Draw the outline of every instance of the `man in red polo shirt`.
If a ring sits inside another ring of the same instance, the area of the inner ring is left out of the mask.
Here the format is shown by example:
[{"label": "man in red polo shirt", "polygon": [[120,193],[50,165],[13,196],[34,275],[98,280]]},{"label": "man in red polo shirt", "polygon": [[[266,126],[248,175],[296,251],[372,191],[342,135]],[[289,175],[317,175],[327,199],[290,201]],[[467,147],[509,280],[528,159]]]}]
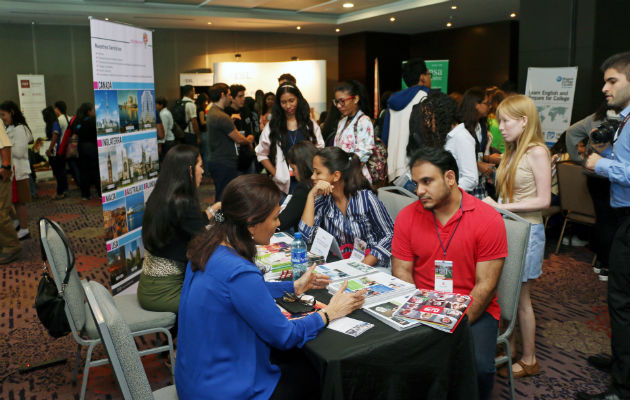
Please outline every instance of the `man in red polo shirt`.
[{"label": "man in red polo shirt", "polygon": [[[473,334],[480,399],[488,399],[491,395],[495,373],[494,358],[500,311],[496,296],[496,287],[503,267],[504,259],[508,254],[505,226],[500,214],[491,207],[460,189],[457,184],[458,168],[454,157],[446,150],[426,147],[413,154],[409,163],[412,179],[416,183],[419,200],[403,209],[396,218],[392,248],[392,273],[399,278],[412,283],[417,287],[471,295],[473,301],[467,313]],[[452,280],[443,279],[445,269],[452,272]],[[439,268],[441,275],[435,274]]]}]

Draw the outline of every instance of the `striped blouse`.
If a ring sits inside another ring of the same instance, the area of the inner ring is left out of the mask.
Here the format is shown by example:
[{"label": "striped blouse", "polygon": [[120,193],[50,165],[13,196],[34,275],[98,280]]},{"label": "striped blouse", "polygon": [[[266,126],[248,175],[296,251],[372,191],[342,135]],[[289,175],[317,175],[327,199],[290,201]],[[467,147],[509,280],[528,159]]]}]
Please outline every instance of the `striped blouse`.
[{"label": "striped blouse", "polygon": [[365,241],[371,254],[379,260],[379,264],[388,263],[391,256],[391,244],[393,236],[393,222],[384,205],[371,190],[360,190],[354,196],[350,197],[348,202],[346,216],[339,210],[335,203],[332,195],[317,197],[315,201],[314,223],[312,227],[307,225],[300,219],[299,228],[308,244],[313,240],[316,228],[320,226],[334,237],[340,246],[347,244],[352,245],[356,237]]}]

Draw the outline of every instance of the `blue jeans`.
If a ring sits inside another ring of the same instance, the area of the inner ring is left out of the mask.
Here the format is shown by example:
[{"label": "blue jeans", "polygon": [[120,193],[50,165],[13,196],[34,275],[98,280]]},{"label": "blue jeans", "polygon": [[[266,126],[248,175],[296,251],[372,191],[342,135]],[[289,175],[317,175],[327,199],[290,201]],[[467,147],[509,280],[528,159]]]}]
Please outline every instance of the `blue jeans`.
[{"label": "blue jeans", "polygon": [[494,362],[499,323],[491,314],[484,312],[471,326],[473,339],[476,365],[479,396],[479,400],[486,400],[490,398],[492,392],[494,381],[494,376],[496,371]]},{"label": "blue jeans", "polygon": [[240,174],[238,170],[218,162],[209,162],[209,170],[212,176],[215,186],[215,201],[221,201],[223,191],[230,181],[239,176]]}]

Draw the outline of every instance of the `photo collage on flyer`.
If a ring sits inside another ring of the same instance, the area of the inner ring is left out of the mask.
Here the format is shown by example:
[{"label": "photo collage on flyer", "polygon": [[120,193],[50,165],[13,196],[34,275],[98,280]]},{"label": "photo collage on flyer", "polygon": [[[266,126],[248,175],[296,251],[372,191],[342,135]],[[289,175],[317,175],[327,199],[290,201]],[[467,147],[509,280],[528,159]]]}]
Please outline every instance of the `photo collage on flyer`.
[{"label": "photo collage on flyer", "polygon": [[[156,125],[155,93],[153,79],[152,49],[149,45],[151,32],[128,26],[107,23],[99,20],[92,20],[92,31],[94,82],[94,99],[104,224],[107,253],[107,261],[113,293],[118,293],[137,281],[145,253],[141,231],[146,202],[156,182],[159,171],[159,164]],[[138,82],[133,82],[134,77],[142,75],[136,70],[124,66],[136,63],[144,74]]]}]

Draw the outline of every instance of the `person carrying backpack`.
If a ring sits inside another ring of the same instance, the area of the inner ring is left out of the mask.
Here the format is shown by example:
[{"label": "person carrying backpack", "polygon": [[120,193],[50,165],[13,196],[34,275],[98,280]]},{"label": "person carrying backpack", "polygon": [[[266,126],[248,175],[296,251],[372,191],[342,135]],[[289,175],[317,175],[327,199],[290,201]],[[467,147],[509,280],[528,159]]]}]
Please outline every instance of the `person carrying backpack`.
[{"label": "person carrying backpack", "polygon": [[180,100],[177,100],[175,105],[171,111],[174,123],[173,129],[176,139],[182,143],[197,146],[200,140],[199,126],[195,103],[193,99],[195,94],[194,87],[190,85],[185,85],[182,90],[183,96]]}]

